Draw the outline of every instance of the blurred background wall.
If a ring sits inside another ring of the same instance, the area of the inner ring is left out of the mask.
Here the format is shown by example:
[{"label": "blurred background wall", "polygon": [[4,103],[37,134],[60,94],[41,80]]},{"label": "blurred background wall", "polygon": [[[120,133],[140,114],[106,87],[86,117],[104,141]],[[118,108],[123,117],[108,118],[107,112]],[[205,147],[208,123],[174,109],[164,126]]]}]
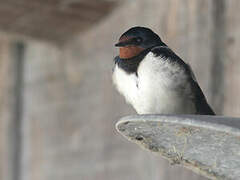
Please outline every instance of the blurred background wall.
[{"label": "blurred background wall", "polygon": [[152,29],[183,59],[190,64],[208,100],[218,115],[235,116],[240,116],[240,78],[240,63],[239,59],[240,43],[240,0],[148,0],[114,1],[100,0],[83,1],[77,0],[67,1],[61,0],[40,2],[25,0],[19,1],[12,0],[0,3],[0,65],[0,179],[7,180],[80,180],[135,180],[176,180],[201,180],[206,179],[178,166],[170,166],[168,162],[147,152],[128,142],[117,133],[114,126],[118,119],[123,116],[136,113],[115,90],[111,82],[111,72],[113,65],[113,58],[119,52],[112,46],[123,32],[135,25],[146,26]]}]

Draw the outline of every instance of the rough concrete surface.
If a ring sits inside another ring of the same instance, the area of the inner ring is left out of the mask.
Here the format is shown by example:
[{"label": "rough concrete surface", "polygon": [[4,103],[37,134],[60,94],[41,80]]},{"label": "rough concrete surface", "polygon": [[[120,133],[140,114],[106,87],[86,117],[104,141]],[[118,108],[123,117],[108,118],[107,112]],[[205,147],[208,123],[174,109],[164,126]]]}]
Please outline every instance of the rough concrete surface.
[{"label": "rough concrete surface", "polygon": [[152,115],[143,115],[141,116],[130,116],[122,118],[116,125],[117,130],[129,140],[136,143],[145,149],[147,149],[168,159],[173,164],[180,164],[190,169],[211,179],[230,179],[235,180],[240,179],[240,154],[239,150],[240,148],[240,118],[233,118],[213,116],[174,116]]}]

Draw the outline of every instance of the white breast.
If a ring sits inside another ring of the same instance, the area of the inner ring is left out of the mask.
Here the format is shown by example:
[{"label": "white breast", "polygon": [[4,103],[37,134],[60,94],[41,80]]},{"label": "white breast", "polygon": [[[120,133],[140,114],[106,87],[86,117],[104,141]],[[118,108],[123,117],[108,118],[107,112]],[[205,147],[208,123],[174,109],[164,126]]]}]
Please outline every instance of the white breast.
[{"label": "white breast", "polygon": [[167,60],[160,59],[156,58],[151,52],[143,59],[138,68],[138,77],[135,73],[129,74],[127,73],[116,65],[113,75],[113,81],[120,93],[124,95],[127,101],[132,104],[136,111],[140,114],[191,114],[195,113],[195,108],[191,98],[191,92],[190,85],[187,80],[187,77],[183,69],[176,63],[175,64],[171,63]]},{"label": "white breast", "polygon": [[114,68],[113,77],[113,81],[117,88],[120,93],[125,96],[127,102],[133,105],[136,110],[135,104],[138,102],[139,93],[138,84],[138,78],[135,73],[130,74],[126,73],[123,69],[119,68],[116,64],[116,67]]}]

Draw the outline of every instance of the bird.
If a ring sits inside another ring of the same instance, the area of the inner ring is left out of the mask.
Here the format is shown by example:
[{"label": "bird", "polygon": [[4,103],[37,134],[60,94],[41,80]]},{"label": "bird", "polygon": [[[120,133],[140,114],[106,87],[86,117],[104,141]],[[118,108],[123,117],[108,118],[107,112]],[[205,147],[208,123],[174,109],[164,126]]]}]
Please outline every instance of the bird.
[{"label": "bird", "polygon": [[115,45],[119,50],[119,55],[114,58],[114,65],[112,75],[113,83],[118,91],[124,96],[127,103],[133,106],[138,114],[185,114],[208,115],[216,115],[208,103],[200,87],[190,66],[186,63],[167,46],[155,32],[146,27],[137,26],[129,29],[120,36],[119,40]]}]

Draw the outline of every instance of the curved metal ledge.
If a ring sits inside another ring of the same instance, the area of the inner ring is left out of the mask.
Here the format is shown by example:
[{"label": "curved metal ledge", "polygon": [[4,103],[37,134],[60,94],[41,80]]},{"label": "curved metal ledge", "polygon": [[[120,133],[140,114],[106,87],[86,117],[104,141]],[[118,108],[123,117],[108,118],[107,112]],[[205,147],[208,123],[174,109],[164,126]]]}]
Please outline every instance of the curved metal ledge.
[{"label": "curved metal ledge", "polygon": [[122,118],[116,125],[116,127],[119,133],[129,140],[139,145],[145,149],[149,150],[166,158],[173,164],[180,164],[200,174],[212,179],[240,179],[240,118],[233,118],[218,116],[175,115],[137,115],[135,116],[130,116]]}]

